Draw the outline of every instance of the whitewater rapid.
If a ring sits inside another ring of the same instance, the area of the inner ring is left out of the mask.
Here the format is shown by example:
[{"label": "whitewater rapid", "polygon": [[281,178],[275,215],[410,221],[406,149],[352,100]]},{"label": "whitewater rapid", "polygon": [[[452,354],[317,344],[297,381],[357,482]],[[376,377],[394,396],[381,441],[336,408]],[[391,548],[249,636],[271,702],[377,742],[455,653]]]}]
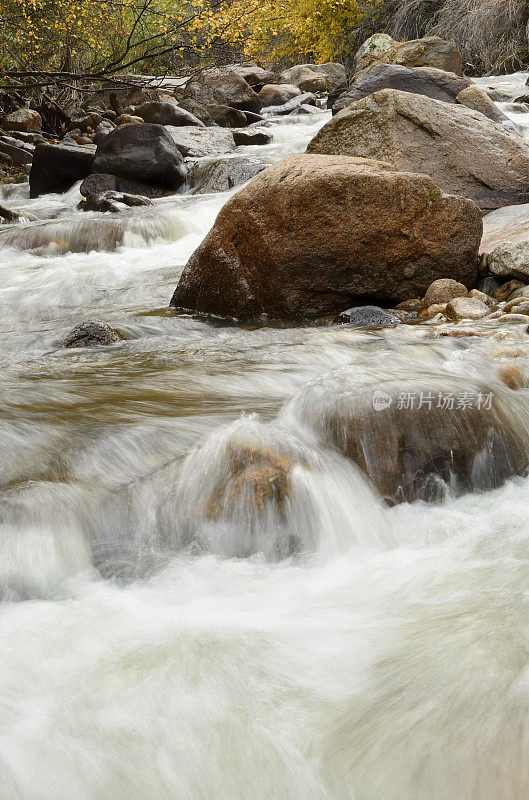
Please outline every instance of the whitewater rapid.
[{"label": "whitewater rapid", "polygon": [[[0,522],[0,800],[428,800],[522,800],[529,796],[529,480],[517,477],[495,491],[446,498],[438,504],[384,505],[353,464],[318,443],[287,408],[306,384],[349,366],[360,374],[435,372],[489,381],[500,393],[493,350],[505,346],[518,349],[517,364],[527,366],[529,350],[523,330],[513,327],[492,338],[465,340],[435,337],[427,325],[368,333],[337,327],[246,330],[174,315],[167,307],[182,268],[230,195],[176,196],[116,217],[76,212],[79,190],[29,201],[26,187],[0,188],[0,201],[36,215],[40,222],[0,227],[0,436],[2,440]],[[296,460],[291,497],[282,518],[268,517],[260,527],[243,513],[217,522],[200,510],[234,438],[277,449]],[[322,112],[272,125],[274,143],[241,151],[267,163],[303,148],[329,115]],[[95,318],[107,322],[126,337],[120,344],[95,350],[62,350],[59,341],[79,321]],[[300,546],[278,559],[271,539],[293,536]]]}]

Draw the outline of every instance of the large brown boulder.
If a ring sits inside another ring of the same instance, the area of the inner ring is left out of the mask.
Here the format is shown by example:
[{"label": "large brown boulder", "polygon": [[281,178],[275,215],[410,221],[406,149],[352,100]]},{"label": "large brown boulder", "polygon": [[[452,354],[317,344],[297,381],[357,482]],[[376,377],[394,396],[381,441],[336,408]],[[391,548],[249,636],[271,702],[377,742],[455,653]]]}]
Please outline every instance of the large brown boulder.
[{"label": "large brown boulder", "polygon": [[460,105],[451,105],[425,97],[391,89],[384,89],[356,102],[333,117],[310,142],[307,149],[309,153],[338,154],[389,161],[398,170],[420,172],[430,175],[442,190],[472,199],[481,209],[490,210],[506,205],[528,202],[529,198],[529,144],[516,134],[511,133],[479,113]]},{"label": "large brown boulder", "polygon": [[491,385],[471,378],[435,371],[403,369],[401,364],[393,369],[387,367],[377,379],[353,366],[342,368],[303,387],[290,401],[283,413],[291,424],[293,419],[305,429],[312,430],[320,445],[336,448],[359,466],[384,497],[391,503],[419,500],[437,500],[450,490],[457,493],[486,490],[499,486],[509,477],[525,473],[529,464],[529,446],[524,407],[510,391],[496,383]]},{"label": "large brown boulder", "polygon": [[470,286],[476,281],[477,257],[482,225],[479,211],[471,201],[443,195],[428,176],[396,172],[388,163],[346,157],[294,155],[279,161],[251,180],[222,208],[210,233],[188,261],[171,302],[174,307],[243,319],[265,314],[272,318],[297,318],[340,311],[372,299],[395,303],[410,297],[422,296],[434,279],[450,276]]},{"label": "large brown boulder", "polygon": [[409,67],[433,67],[460,75],[462,75],[462,56],[453,44],[441,38],[434,36],[430,36],[419,39],[402,42],[395,41],[388,34],[374,34],[362,44],[355,56],[355,71],[358,73],[369,70],[377,64],[382,63],[400,64]]}]

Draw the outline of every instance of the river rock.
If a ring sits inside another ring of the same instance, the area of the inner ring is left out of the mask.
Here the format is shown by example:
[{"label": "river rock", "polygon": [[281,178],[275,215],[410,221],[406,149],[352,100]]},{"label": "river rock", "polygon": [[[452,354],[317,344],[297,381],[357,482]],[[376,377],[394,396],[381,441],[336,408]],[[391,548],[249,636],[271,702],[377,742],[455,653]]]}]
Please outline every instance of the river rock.
[{"label": "river rock", "polygon": [[172,190],[165,189],[158,187],[133,181],[116,176],[104,173],[93,173],[83,180],[80,187],[80,193],[85,197],[96,195],[109,191],[114,192],[119,192],[143,196],[151,198],[162,197],[172,194]]},{"label": "river rock", "polygon": [[294,97],[301,95],[301,89],[293,84],[267,84],[259,91],[259,97],[262,107],[277,106],[281,106]]},{"label": "river rock", "polygon": [[232,157],[207,163],[197,162],[191,170],[188,179],[192,189],[191,193],[198,194],[227,191],[233,187],[249,180],[267,167],[261,162],[240,156]]},{"label": "river rock", "polygon": [[348,324],[354,327],[373,329],[388,327],[393,327],[399,324],[400,320],[397,316],[376,306],[362,306],[349,309],[345,311],[338,317],[336,321],[343,324]]},{"label": "river rock", "polygon": [[245,112],[225,105],[211,104],[207,108],[209,117],[212,123],[221,127],[234,128],[246,126],[248,124]]},{"label": "river rock", "polygon": [[183,97],[187,99],[191,98],[204,105],[212,104],[221,104],[242,110],[259,112],[261,105],[258,95],[249,85],[244,78],[232,69],[224,67],[206,70],[189,80],[186,84]]},{"label": "river rock", "polygon": [[453,44],[436,36],[429,36],[419,39],[402,42],[395,41],[388,34],[378,33],[372,36],[363,43],[357,52],[355,58],[355,69],[356,73],[367,71],[379,63],[386,63],[399,64],[409,67],[433,67],[459,75],[463,74],[461,54]]},{"label": "river rock", "polygon": [[94,162],[94,172],[108,173],[131,180],[175,190],[179,188],[185,180],[186,172],[181,154],[164,126],[142,123],[141,125],[131,124],[121,126],[112,131],[99,142]]},{"label": "river rock", "polygon": [[1,127],[5,130],[10,131],[40,131],[42,127],[42,117],[37,111],[27,108],[23,108],[8,114],[1,123]]},{"label": "river rock", "polygon": [[94,163],[94,153],[92,149],[74,145],[61,145],[38,144],[35,149],[29,180],[30,188],[30,197],[34,198],[40,195],[52,192],[57,193],[65,192],[72,187],[74,183],[87,177],[92,171]]},{"label": "river rock", "polygon": [[474,320],[484,318],[490,314],[490,310],[488,306],[480,300],[476,298],[464,297],[455,297],[447,303],[445,314],[449,319],[457,320],[470,319]]},{"label": "river rock", "polygon": [[516,405],[499,385],[450,374],[421,370],[410,375],[398,368],[385,368],[382,375],[375,380],[352,366],[337,370],[305,386],[294,395],[282,413],[288,421],[294,418],[301,428],[309,430],[321,445],[336,448],[358,466],[390,504],[418,500],[437,501],[447,493],[449,485],[451,492],[483,491],[499,486],[512,475],[524,475],[529,463],[527,429],[519,420],[525,417],[524,405]]},{"label": "river rock", "polygon": [[177,126],[189,126],[204,127],[204,123],[191,113],[174,102],[149,101],[141,105],[135,107],[135,115],[141,117],[145,122],[156,124]]},{"label": "river rock", "polygon": [[87,196],[77,206],[79,210],[85,211],[108,212],[117,213],[129,207],[145,206],[152,205],[152,201],[145,196],[135,195],[113,191],[106,191],[101,193]]},{"label": "river rock", "polygon": [[233,131],[233,138],[236,146],[261,146],[269,144],[273,141],[273,136],[263,131],[252,129],[253,130],[241,131]]},{"label": "river rock", "polygon": [[122,338],[112,328],[105,323],[94,321],[88,321],[79,324],[72,329],[63,340],[61,344],[65,348],[83,348],[101,346],[107,346],[120,340]]},{"label": "river rock", "polygon": [[166,130],[184,158],[198,158],[226,154],[235,149],[235,142],[232,134],[228,129],[218,128],[202,128],[166,126]]},{"label": "river rock", "polygon": [[307,148],[308,153],[340,154],[389,161],[399,170],[429,174],[442,190],[472,199],[481,209],[489,210],[505,205],[526,202],[529,198],[529,143],[478,113],[460,105],[453,105],[421,96],[390,89],[385,89],[356,102],[340,112],[318,132]]},{"label": "river rock", "polygon": [[529,282],[529,240],[513,242],[506,243],[495,248],[488,254],[487,261],[487,266],[489,270],[493,275],[517,278],[523,281]]},{"label": "river rock", "polygon": [[498,369],[498,376],[501,381],[510,388],[514,390],[521,388],[526,388],[528,384],[527,379],[521,368],[514,364],[503,364]]},{"label": "river rock", "polygon": [[463,284],[449,278],[435,280],[428,288],[424,297],[424,306],[428,307],[433,304],[446,303],[457,297],[464,297],[468,295],[468,290]]},{"label": "river rock", "polygon": [[471,109],[479,112],[493,121],[515,130],[514,126],[510,119],[500,111],[498,107],[489,97],[485,91],[475,84],[471,84],[458,93],[455,101]]},{"label": "river rock", "polygon": [[273,82],[275,78],[275,73],[268,69],[263,68],[252,62],[247,62],[237,65],[229,65],[229,68],[240,76],[252,87],[258,89],[269,83]]},{"label": "river rock", "polygon": [[316,99],[314,93],[304,93],[292,98],[282,105],[280,106],[270,106],[262,109],[263,115],[267,117],[274,116],[283,116],[289,114],[299,113],[304,106],[312,106],[316,105]]},{"label": "river rock", "polygon": [[297,318],[341,311],[370,298],[391,304],[425,292],[435,278],[452,276],[471,286],[477,275],[477,256],[482,227],[479,211],[470,200],[443,195],[428,176],[397,172],[387,163],[342,157],[296,155],[281,160],[254,178],[222,208],[210,233],[193,255],[184,270],[170,304],[179,308],[244,319],[266,314],[273,318]]},{"label": "river rock", "polygon": [[298,87],[303,92],[329,92],[333,87],[333,83],[330,77],[324,73],[315,70],[312,65],[296,65],[286,70],[280,75],[279,84],[293,85]]},{"label": "river rock", "polygon": [[375,66],[356,80],[354,84],[341,94],[332,105],[332,113],[337,113],[354,102],[383,89],[392,89],[425,96],[437,100],[449,103],[455,103],[458,95],[465,89],[472,85],[470,79],[432,67],[423,67],[413,68],[395,64],[388,64],[382,63]]},{"label": "river rock", "polygon": [[501,302],[510,299],[511,295],[518,292],[520,290],[525,290],[525,284],[518,280],[513,279],[504,283],[494,291],[494,298],[499,302]]}]

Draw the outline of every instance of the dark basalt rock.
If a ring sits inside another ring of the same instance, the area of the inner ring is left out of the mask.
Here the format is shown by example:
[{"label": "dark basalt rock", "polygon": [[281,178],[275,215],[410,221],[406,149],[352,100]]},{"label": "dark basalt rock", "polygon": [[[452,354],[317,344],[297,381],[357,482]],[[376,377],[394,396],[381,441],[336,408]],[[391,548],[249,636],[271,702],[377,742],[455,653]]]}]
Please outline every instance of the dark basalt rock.
[{"label": "dark basalt rock", "polygon": [[351,308],[343,312],[334,320],[339,323],[351,325],[355,327],[376,328],[393,327],[399,324],[400,320],[397,316],[376,306],[369,305]]}]

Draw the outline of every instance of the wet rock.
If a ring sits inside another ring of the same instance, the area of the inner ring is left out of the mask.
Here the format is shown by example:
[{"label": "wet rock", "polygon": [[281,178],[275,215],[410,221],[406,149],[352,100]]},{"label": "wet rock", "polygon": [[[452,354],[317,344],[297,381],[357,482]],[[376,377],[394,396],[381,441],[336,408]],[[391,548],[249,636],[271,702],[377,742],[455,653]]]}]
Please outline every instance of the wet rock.
[{"label": "wet rock", "polygon": [[470,79],[448,72],[430,67],[411,68],[400,65],[380,63],[359,77],[352,86],[345,90],[335,101],[332,106],[333,113],[337,113],[354,102],[383,89],[392,89],[425,96],[437,100],[449,103],[455,103],[458,95],[466,88],[472,85]]},{"label": "wet rock", "polygon": [[434,303],[430,305],[421,312],[420,317],[427,320],[432,319],[436,317],[441,314],[442,315],[446,314],[447,302],[441,303]]},{"label": "wet rock", "polygon": [[143,206],[152,205],[151,199],[143,196],[127,194],[114,191],[107,191],[97,194],[89,195],[78,204],[78,209],[84,211],[110,212],[117,213],[129,207]]},{"label": "wet rock", "polygon": [[8,114],[1,123],[1,127],[5,130],[10,131],[40,131],[42,127],[42,118],[38,112],[28,108],[23,108]]},{"label": "wet rock", "polygon": [[186,172],[181,155],[165,126],[143,123],[141,125],[131,124],[120,126],[111,132],[99,142],[93,166],[95,172],[107,173],[135,181],[175,190],[179,188],[185,180]]},{"label": "wet rock", "polygon": [[525,288],[525,284],[518,280],[513,279],[503,284],[494,291],[494,297],[496,301],[501,302],[505,300],[510,299],[510,295],[514,293],[517,290]]},{"label": "wet rock", "polygon": [[169,190],[129,180],[105,173],[93,173],[83,180],[80,187],[80,193],[85,197],[96,195],[106,192],[122,192],[133,195],[138,195],[150,198],[163,197],[172,194],[172,190]]},{"label": "wet rock", "polygon": [[487,267],[493,275],[504,277],[508,276],[520,279],[525,281],[529,280],[529,240],[526,241],[508,242],[495,248],[488,254],[487,261]]},{"label": "wet rock", "polygon": [[186,158],[198,158],[225,154],[230,152],[235,149],[235,143],[232,133],[228,129],[218,128],[205,128],[201,129],[195,128],[167,126],[165,129],[172,139],[180,153]]},{"label": "wet rock", "polygon": [[398,170],[428,174],[443,191],[470,198],[484,211],[515,203],[523,203],[529,199],[529,144],[520,137],[497,125],[479,113],[460,105],[450,105],[436,100],[391,89],[385,89],[356,102],[336,115],[319,132],[309,144],[307,153],[339,154],[390,161]]},{"label": "wet rock", "polygon": [[65,192],[72,187],[74,183],[87,177],[92,171],[94,163],[94,149],[73,145],[61,145],[38,144],[35,149],[29,180],[30,188],[30,197],[34,198],[40,195],[52,192],[59,193]]},{"label": "wet rock", "polygon": [[525,407],[512,401],[501,387],[465,377],[424,371],[410,376],[399,369],[387,369],[377,381],[363,375],[354,366],[340,369],[303,387],[290,401],[283,413],[311,432],[322,446],[334,447],[355,463],[391,504],[418,500],[437,501],[446,494],[488,490],[498,486],[511,476],[525,474],[529,463]]},{"label": "wet rock", "polygon": [[259,93],[259,97],[262,107],[275,106],[280,106],[295,97],[301,95],[301,90],[299,87],[284,83],[286,84],[270,84],[263,86]]},{"label": "wet rock", "polygon": [[408,299],[398,304],[396,307],[397,310],[402,310],[410,312],[416,312],[420,313],[423,308],[423,303],[421,299],[417,298],[411,298],[413,299]]},{"label": "wet rock", "polygon": [[155,124],[177,126],[189,126],[204,127],[204,123],[191,113],[174,102],[150,101],[135,107],[135,115],[141,117],[145,122]]},{"label": "wet rock", "polygon": [[21,212],[17,210],[11,209],[0,205],[0,220],[3,220],[7,223],[11,224],[21,222],[35,221],[37,218],[32,214],[28,212]]},{"label": "wet rock", "polygon": [[506,385],[513,390],[527,387],[527,379],[522,370],[517,365],[509,364],[499,366],[498,373],[499,379]]},{"label": "wet rock", "polygon": [[480,319],[489,315],[490,311],[489,307],[479,299],[467,297],[456,297],[447,303],[445,314],[449,318],[454,320],[471,319],[473,320]]},{"label": "wet rock", "polygon": [[518,313],[529,314],[529,300],[522,297],[518,297],[513,299],[506,303],[504,309],[505,313],[509,313],[511,311]]},{"label": "wet rock", "polygon": [[183,96],[186,99],[192,99],[204,105],[216,103],[247,111],[259,112],[261,104],[258,96],[243,77],[231,68],[215,68],[204,71],[197,76],[190,79],[186,84]]},{"label": "wet rock", "polygon": [[278,106],[270,106],[263,109],[263,115],[267,117],[274,116],[282,116],[297,113],[299,113],[303,106],[307,105],[311,106],[316,105],[316,99],[314,93],[304,93],[292,98],[282,105]]},{"label": "wet rock", "polygon": [[431,179],[424,175],[395,172],[389,164],[345,157],[294,155],[267,168],[231,198],[221,210],[210,233],[188,262],[171,302],[175,307],[249,320],[264,313],[273,318],[296,318],[337,312],[371,298],[386,305],[423,293],[434,279],[451,275],[472,286],[476,276],[477,253],[481,234],[481,217],[475,205],[465,199],[442,195]]},{"label": "wet rock", "polygon": [[522,313],[505,313],[498,317],[498,321],[502,324],[527,324],[528,320],[526,314]]},{"label": "wet rock", "polygon": [[468,290],[464,285],[450,278],[445,278],[434,281],[428,288],[424,297],[424,306],[428,307],[434,304],[447,303],[451,300],[457,297],[464,297],[468,295]]},{"label": "wet rock", "polygon": [[253,129],[246,131],[233,131],[233,138],[236,146],[254,146],[258,145],[261,146],[270,144],[273,140],[273,136],[262,131]]},{"label": "wet rock", "polygon": [[357,52],[355,58],[355,73],[363,72],[372,68],[379,63],[385,63],[398,64],[409,67],[433,67],[459,75],[463,74],[461,54],[453,44],[436,36],[428,36],[420,39],[398,42],[386,34],[376,33],[364,42]]},{"label": "wet rock", "polygon": [[356,327],[371,328],[395,327],[400,321],[397,316],[376,306],[362,306],[349,309],[341,313],[335,321],[344,324],[348,324]]},{"label": "wet rock", "polygon": [[193,194],[198,194],[227,191],[233,187],[249,180],[267,167],[261,162],[243,157],[234,157],[208,163],[199,162],[190,170],[189,179]]},{"label": "wet rock", "polygon": [[288,69],[281,74],[279,80],[279,84],[293,85],[298,87],[303,92],[312,92],[316,93],[323,92],[329,92],[333,87],[333,82],[329,76],[314,69],[314,65],[297,65]]},{"label": "wet rock", "polygon": [[88,321],[79,324],[72,329],[62,341],[62,347],[67,348],[84,348],[100,346],[107,346],[116,342],[121,339],[120,335],[106,324],[96,321]]},{"label": "wet rock", "polygon": [[477,299],[486,304],[490,306],[495,304],[494,300],[490,296],[483,292],[477,289],[472,289],[468,294],[469,298]]}]

